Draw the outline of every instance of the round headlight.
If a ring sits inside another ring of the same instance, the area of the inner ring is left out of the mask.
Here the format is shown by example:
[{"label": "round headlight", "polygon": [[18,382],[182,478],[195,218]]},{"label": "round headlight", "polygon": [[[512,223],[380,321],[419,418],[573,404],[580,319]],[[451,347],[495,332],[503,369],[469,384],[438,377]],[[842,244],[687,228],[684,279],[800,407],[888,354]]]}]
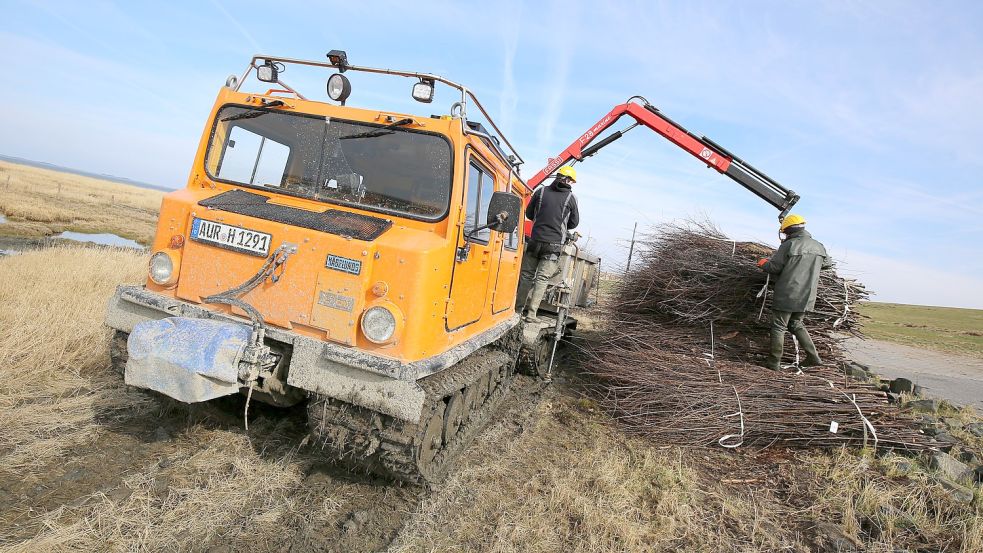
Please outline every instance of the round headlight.
[{"label": "round headlight", "polygon": [[332,100],[342,102],[342,106],[351,93],[351,84],[347,77],[339,73],[337,73],[328,78],[327,85],[327,94]]},{"label": "round headlight", "polygon": [[156,283],[160,285],[165,285],[170,282],[173,274],[173,263],[169,255],[163,252],[158,252],[152,256],[149,265],[149,274],[151,279]]},{"label": "round headlight", "polygon": [[361,326],[362,331],[366,338],[371,341],[378,344],[383,344],[387,342],[392,338],[396,328],[396,321],[392,312],[384,307],[378,306],[374,306],[365,311],[362,317]]}]

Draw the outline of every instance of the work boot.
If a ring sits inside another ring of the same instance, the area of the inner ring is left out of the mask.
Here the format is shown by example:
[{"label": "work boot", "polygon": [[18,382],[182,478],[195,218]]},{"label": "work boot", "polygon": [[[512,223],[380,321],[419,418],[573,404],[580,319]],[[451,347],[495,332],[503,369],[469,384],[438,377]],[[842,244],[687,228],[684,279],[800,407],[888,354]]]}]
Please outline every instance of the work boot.
[{"label": "work boot", "polygon": [[784,332],[772,331],[770,335],[770,350],[764,367],[777,371],[781,371],[781,361],[783,353],[784,337]]},{"label": "work boot", "polygon": [[543,281],[536,281],[532,289],[527,305],[526,318],[527,322],[539,322],[537,317],[538,309],[541,304],[546,292],[547,282]]},{"label": "work boot", "polygon": [[808,367],[821,366],[823,363],[819,356],[814,344],[805,326],[800,325],[793,330],[793,334],[797,340],[801,349],[806,353],[806,359],[800,365],[800,367]]}]

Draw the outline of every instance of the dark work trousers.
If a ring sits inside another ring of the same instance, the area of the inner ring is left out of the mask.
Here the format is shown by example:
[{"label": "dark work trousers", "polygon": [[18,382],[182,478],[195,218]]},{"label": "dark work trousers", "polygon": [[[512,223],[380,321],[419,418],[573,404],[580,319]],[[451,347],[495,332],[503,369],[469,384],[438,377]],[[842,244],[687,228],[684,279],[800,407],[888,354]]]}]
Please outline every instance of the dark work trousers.
[{"label": "dark work trousers", "polygon": [[791,312],[774,310],[772,314],[772,324],[770,333],[771,345],[767,363],[767,367],[776,370],[780,370],[780,364],[783,353],[785,333],[790,332],[794,335],[800,347],[807,354],[802,366],[813,366],[822,364],[812,340],[802,321],[805,313],[801,312]]},{"label": "dark work trousers", "polygon": [[526,306],[528,301],[528,311],[530,316],[535,318],[549,282],[556,274],[559,268],[559,256],[555,254],[546,254],[541,257],[534,252],[532,248],[528,248],[523,255],[520,276],[520,281],[517,293],[516,310],[521,312]]}]

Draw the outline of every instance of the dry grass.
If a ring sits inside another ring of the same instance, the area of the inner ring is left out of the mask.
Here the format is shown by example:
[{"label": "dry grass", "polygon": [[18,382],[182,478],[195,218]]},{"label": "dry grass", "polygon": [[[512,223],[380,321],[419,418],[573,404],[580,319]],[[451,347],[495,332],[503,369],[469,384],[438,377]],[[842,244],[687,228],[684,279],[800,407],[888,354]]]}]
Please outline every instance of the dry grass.
[{"label": "dry grass", "polygon": [[108,329],[99,324],[104,316],[108,298],[118,283],[140,281],[145,273],[146,255],[131,250],[95,249],[80,246],[48,249],[0,259],[0,328],[4,329],[0,350],[0,429],[0,451],[5,459],[3,469],[25,471],[45,465],[71,445],[88,438],[93,426],[93,412],[110,410],[118,401],[122,390],[108,384]]},{"label": "dry grass", "polygon": [[919,464],[905,458],[891,455],[880,458],[845,450],[807,457],[805,461],[816,476],[812,484],[817,499],[808,509],[817,520],[831,520],[840,524],[848,534],[862,538],[870,551],[893,551],[897,548],[942,550],[969,553],[983,551],[983,514],[978,501],[975,508],[954,502],[940,486],[931,482],[928,472]]},{"label": "dry grass", "polygon": [[109,330],[102,324],[108,299],[117,283],[141,281],[145,274],[146,255],[135,251],[79,247],[51,247],[0,259],[0,436],[0,551],[198,551],[226,543],[236,550],[277,551],[286,544],[300,551],[329,549],[335,544],[352,551],[375,550],[385,544],[399,520],[378,522],[391,527],[342,536],[339,518],[370,505],[406,510],[417,490],[380,487],[356,480],[336,482],[320,475],[318,452],[300,450],[307,426],[289,413],[265,411],[254,404],[249,435],[242,431],[240,404],[223,411],[219,408],[183,408],[138,391],[128,391],[110,367],[108,357]]},{"label": "dry grass", "polygon": [[179,454],[168,458],[169,463],[152,465],[123,477],[120,491],[110,495],[100,492],[89,495],[81,505],[63,506],[44,515],[45,531],[33,538],[13,545],[6,550],[10,552],[101,550],[150,551],[199,551],[212,541],[233,542],[239,537],[248,542],[250,536],[274,536],[280,531],[283,515],[299,512],[309,524],[326,524],[343,503],[330,497],[312,498],[294,492],[304,478],[303,466],[290,456],[290,446],[274,442],[260,445],[286,454],[278,458],[265,460],[260,457],[248,437],[198,426],[190,428],[181,438],[202,445],[189,456]]},{"label": "dry grass", "polygon": [[881,458],[862,451],[844,449],[803,454],[789,452],[733,454],[716,449],[662,447],[619,434],[603,416],[593,414],[593,404],[560,396],[541,404],[522,424],[526,426],[518,438],[510,425],[500,425],[487,436],[487,445],[472,453],[467,467],[452,476],[446,487],[424,501],[390,549],[390,553],[425,551],[551,552],[674,551],[809,551],[817,548],[817,526],[829,522],[868,551],[932,548],[968,553],[983,550],[983,520],[980,508],[953,502],[916,460],[891,455]]},{"label": "dry grass", "polygon": [[0,161],[0,213],[8,217],[8,222],[0,225],[0,235],[15,236],[27,238],[43,238],[66,230],[87,233],[113,233],[148,245],[152,240],[163,192],[99,179]]},{"label": "dry grass", "polygon": [[624,437],[565,398],[557,398],[552,403],[544,401],[526,422],[529,426],[516,441],[510,439],[508,426],[498,427],[486,440],[487,445],[470,467],[456,473],[439,493],[427,499],[390,549],[392,553],[428,551],[557,552],[662,551],[765,551],[793,547],[797,540],[795,528],[782,528],[781,508],[771,497],[728,491],[705,481],[706,467],[692,461],[697,450],[655,447],[638,440]]}]

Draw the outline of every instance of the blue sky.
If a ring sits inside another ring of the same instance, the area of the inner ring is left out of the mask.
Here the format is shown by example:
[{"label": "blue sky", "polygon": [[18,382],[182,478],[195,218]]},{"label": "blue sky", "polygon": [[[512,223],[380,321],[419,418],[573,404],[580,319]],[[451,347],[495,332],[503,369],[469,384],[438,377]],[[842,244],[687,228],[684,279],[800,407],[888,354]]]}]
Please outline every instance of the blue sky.
[{"label": "blue sky", "polygon": [[[522,175],[529,177],[615,105],[638,93],[695,132],[705,134],[803,196],[797,208],[846,273],[861,279],[885,301],[983,308],[983,35],[983,4],[976,2],[536,2],[343,2],[23,2],[3,0],[0,43],[5,56],[0,101],[0,153],[175,187],[184,186],[206,116],[226,75],[241,72],[254,52],[320,60],[330,48],[347,49],[351,63],[432,72],[469,85],[488,106],[527,162]],[[677,218],[708,216],[732,237],[777,243],[775,211],[725,177],[716,174],[653,133],[637,129],[578,168],[583,231],[609,268],[624,262],[630,229]],[[429,107],[409,100],[409,81],[354,76],[350,105],[427,114],[449,109],[451,91],[441,90]],[[325,73],[288,70],[283,80],[323,100]]]}]

